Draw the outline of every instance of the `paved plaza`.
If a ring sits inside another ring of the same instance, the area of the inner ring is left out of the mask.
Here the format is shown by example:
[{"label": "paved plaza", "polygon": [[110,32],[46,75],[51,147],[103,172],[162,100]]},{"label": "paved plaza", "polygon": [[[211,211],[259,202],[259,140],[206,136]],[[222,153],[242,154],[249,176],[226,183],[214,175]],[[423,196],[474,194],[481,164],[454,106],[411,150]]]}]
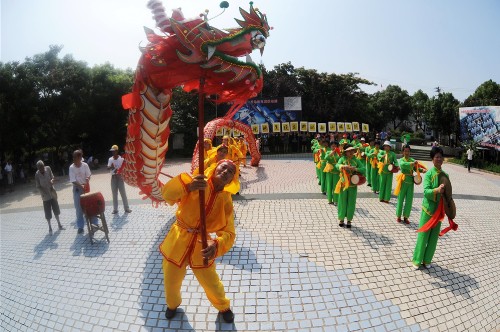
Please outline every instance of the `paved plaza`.
[{"label": "paved plaza", "polygon": [[[119,214],[112,215],[110,175],[102,169],[94,172],[91,182],[92,191],[101,191],[106,200],[106,218],[110,231],[108,244],[101,233],[96,234],[97,242],[92,245],[86,235],[77,235],[71,189],[67,177],[59,177],[56,186],[62,211],[61,220],[66,229],[49,235],[40,197],[32,183],[18,186],[14,192],[0,196],[1,220],[0,331],[496,331],[500,330],[500,176],[474,170],[470,173],[460,165],[444,164],[443,169],[450,174],[457,211],[458,230],[440,237],[432,268],[414,271],[411,264],[422,200],[422,186],[417,186],[410,225],[395,222],[395,198],[388,204],[382,204],[366,185],[359,187],[356,213],[351,230],[337,227],[336,207],[327,204],[326,198],[320,192],[311,158],[264,158],[259,167],[242,168],[242,194],[234,197],[237,239],[233,249],[218,261],[217,268],[232,304],[236,322],[226,324],[208,301],[190,269],[182,286],[183,302],[176,317],[171,322],[164,318],[165,305],[159,245],[174,220],[175,206],[152,207],[150,201],[141,199],[137,189],[127,186],[127,192],[133,213],[125,214],[120,201]],[[189,160],[169,160],[163,171],[172,175],[189,170]],[[54,231],[58,226],[53,218]]]}]

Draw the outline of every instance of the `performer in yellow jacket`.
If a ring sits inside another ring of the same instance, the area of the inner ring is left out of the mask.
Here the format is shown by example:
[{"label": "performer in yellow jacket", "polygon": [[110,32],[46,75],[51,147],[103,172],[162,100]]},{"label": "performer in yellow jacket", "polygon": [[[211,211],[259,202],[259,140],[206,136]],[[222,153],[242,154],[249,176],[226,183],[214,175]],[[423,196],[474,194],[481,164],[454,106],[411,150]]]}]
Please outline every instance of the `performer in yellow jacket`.
[{"label": "performer in yellow jacket", "polygon": [[[227,323],[233,322],[234,316],[230,308],[230,300],[226,297],[223,285],[216,271],[214,259],[228,252],[234,244],[235,234],[233,205],[231,195],[237,191],[235,180],[236,166],[231,160],[221,160],[215,165],[206,170],[204,175],[198,175],[193,178],[188,173],[183,173],[167,182],[162,189],[162,196],[169,205],[178,204],[176,220],[159,248],[163,256],[164,283],[167,308],[165,315],[167,319],[171,319],[175,316],[177,308],[182,302],[180,290],[188,266],[190,266],[212,305],[218,310]],[[200,228],[199,193],[200,189],[205,191],[206,228],[208,241],[207,249],[202,249]],[[204,266],[203,262],[204,258],[208,259],[208,266]],[[211,239],[209,233],[216,233],[216,238]]]},{"label": "performer in yellow jacket", "polygon": [[216,153],[216,149],[212,146],[212,142],[211,139],[207,138],[205,138],[204,141],[204,159],[206,159],[210,157],[214,154]]}]

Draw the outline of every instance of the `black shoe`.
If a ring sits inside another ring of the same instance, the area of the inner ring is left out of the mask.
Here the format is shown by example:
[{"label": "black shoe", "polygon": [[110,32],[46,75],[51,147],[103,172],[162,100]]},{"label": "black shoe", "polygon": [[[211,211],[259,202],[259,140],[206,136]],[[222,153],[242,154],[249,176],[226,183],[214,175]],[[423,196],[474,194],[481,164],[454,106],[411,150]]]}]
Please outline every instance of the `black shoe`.
[{"label": "black shoe", "polygon": [[224,321],[227,323],[233,323],[234,319],[234,315],[232,311],[230,309],[224,312],[220,312]]},{"label": "black shoe", "polygon": [[341,222],[339,222],[339,227],[344,227],[344,225],[345,225],[343,221]]},{"label": "black shoe", "polygon": [[351,224],[352,223],[348,222],[347,221],[346,228],[351,228]]},{"label": "black shoe", "polygon": [[172,310],[173,309],[171,309],[167,307],[166,312],[165,310],[165,315],[166,319],[170,320],[171,319],[174,317],[175,317],[177,308]]},{"label": "black shoe", "polygon": [[116,214],[119,212],[117,210],[113,210],[112,213],[112,214]]},{"label": "black shoe", "polygon": [[328,202],[328,204],[333,205],[335,203],[333,202]]},{"label": "black shoe", "polygon": [[367,184],[368,187],[371,187],[371,184]]},{"label": "black shoe", "polygon": [[130,213],[133,211],[130,209],[126,209],[125,211],[126,213]]},{"label": "black shoe", "polygon": [[77,233],[79,234],[83,234],[84,232],[83,228],[79,228]]}]

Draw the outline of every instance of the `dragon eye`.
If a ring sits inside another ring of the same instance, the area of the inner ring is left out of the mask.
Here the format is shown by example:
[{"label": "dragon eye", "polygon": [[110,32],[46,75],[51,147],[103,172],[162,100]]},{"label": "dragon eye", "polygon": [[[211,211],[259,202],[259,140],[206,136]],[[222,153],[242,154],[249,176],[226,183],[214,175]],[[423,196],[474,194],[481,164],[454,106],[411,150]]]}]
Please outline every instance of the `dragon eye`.
[{"label": "dragon eye", "polygon": [[254,48],[256,48],[260,49],[264,47],[266,43],[266,38],[261,34],[256,34],[252,39],[252,44]]}]

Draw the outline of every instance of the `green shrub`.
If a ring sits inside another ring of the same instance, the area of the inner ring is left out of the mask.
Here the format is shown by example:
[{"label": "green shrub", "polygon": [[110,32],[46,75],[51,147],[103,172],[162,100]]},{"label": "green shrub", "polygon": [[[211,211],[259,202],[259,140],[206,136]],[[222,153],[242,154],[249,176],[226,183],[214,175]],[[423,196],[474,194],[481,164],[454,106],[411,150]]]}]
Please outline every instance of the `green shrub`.
[{"label": "green shrub", "polygon": [[426,140],[422,138],[423,139],[419,138],[411,138],[410,141],[410,145],[419,145],[421,146],[426,144]]},{"label": "green shrub", "polygon": [[415,132],[412,135],[412,139],[417,139],[415,138],[421,139],[425,139],[425,133],[421,130],[419,130]]},{"label": "green shrub", "polygon": [[486,165],[485,170],[497,173],[500,173],[500,165],[492,163],[486,163]]},{"label": "green shrub", "polygon": [[[473,162],[472,167],[492,172],[499,173],[500,173],[500,165],[498,165],[494,163],[490,163],[485,161],[481,159],[474,159]],[[450,158],[446,160],[449,161],[447,162],[465,166],[467,165],[467,158],[465,153],[464,153],[461,158]]]}]

